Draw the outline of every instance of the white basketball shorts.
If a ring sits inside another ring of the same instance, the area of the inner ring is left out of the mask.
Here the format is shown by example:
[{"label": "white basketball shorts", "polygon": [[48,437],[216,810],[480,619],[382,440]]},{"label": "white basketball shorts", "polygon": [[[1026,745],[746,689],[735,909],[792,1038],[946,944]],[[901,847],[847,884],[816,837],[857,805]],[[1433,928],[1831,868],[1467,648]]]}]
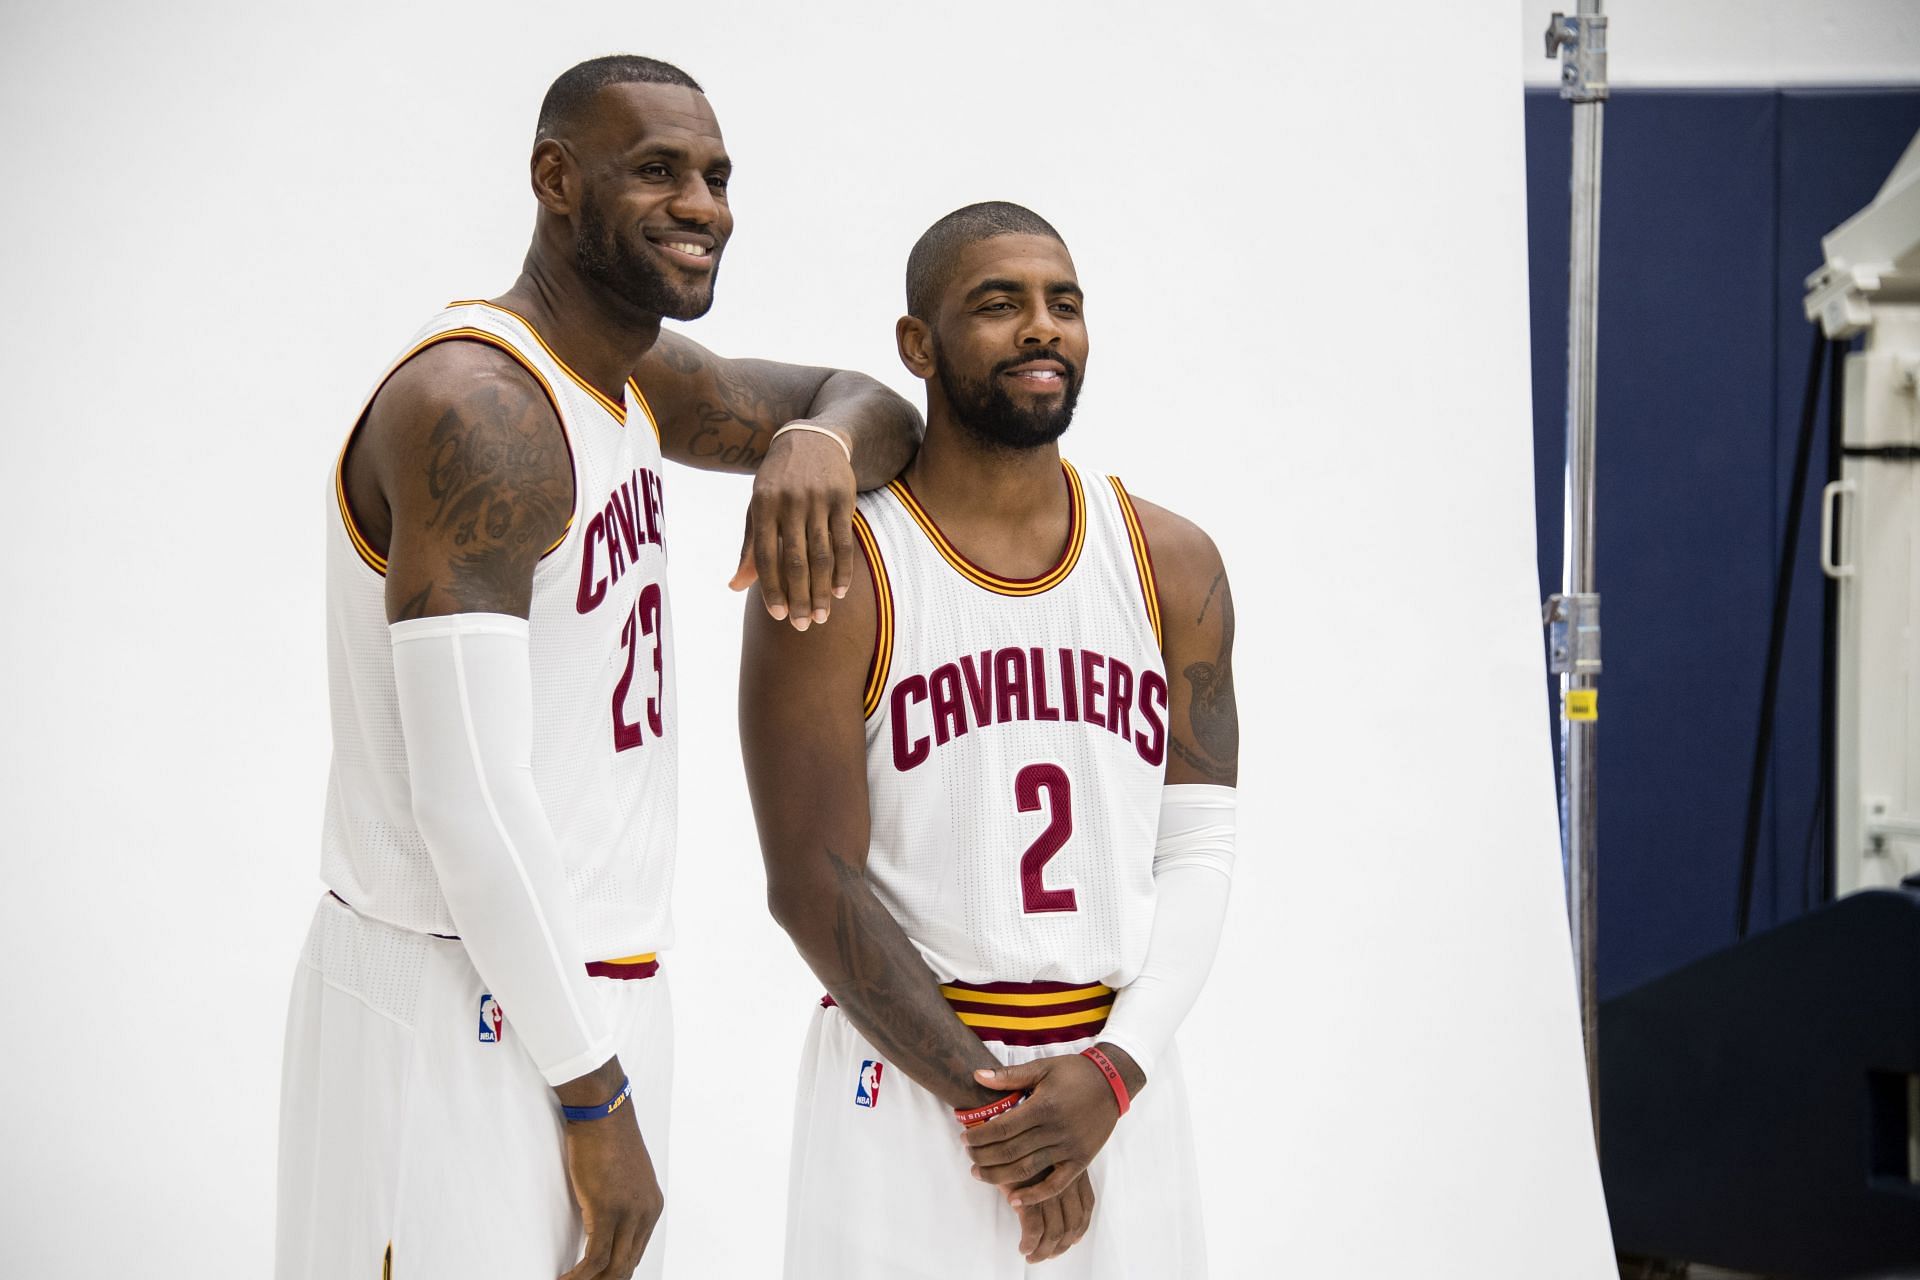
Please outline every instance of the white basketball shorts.
[{"label": "white basketball shorts", "polygon": [[[1177,1051],[1170,1046],[1148,1086],[1113,1131],[1090,1171],[1097,1202],[1088,1234],[1064,1255],[1030,1268],[1018,1252],[1019,1220],[998,1189],[975,1180],[951,1109],[885,1061],[836,1006],[817,1011],[802,1054],[789,1187],[786,1258],[787,1280],[997,1280],[1018,1277],[1199,1280],[1207,1271],[1190,1121]],[[1097,1036],[1054,1044],[1016,1047],[987,1039],[988,1049],[1008,1065],[1086,1048]]]},{"label": "white basketball shorts", "polygon": [[[320,900],[293,988],[284,1053],[280,1130],[276,1275],[279,1280],[472,1280],[481,1276],[553,1280],[579,1260],[585,1241],[564,1166],[558,1102],[515,1038],[509,1009],[504,1019],[458,941],[414,933],[361,917],[330,895]],[[670,996],[663,976],[593,978],[617,1037],[619,1057],[633,1085],[632,1105],[659,1177],[664,1186],[672,1057]],[[655,1231],[636,1277],[660,1277],[665,1223]],[[628,963],[620,972],[652,972],[653,966]]]}]

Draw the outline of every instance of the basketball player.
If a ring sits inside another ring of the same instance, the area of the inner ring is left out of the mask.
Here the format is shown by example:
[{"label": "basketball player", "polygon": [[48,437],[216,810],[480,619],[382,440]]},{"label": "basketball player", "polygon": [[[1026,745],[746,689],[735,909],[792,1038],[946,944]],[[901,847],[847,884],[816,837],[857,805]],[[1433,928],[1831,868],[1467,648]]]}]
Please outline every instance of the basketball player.
[{"label": "basketball player", "polygon": [[1205,981],[1224,916],[1232,861],[1238,730],[1231,675],[1233,608],[1218,551],[1193,523],[1130,496],[1117,479],[1079,475],[1057,452],[1078,393],[1089,347],[1074,264],[1056,231],[1028,209],[999,203],[966,207],[935,223],[912,250],[897,341],[903,363],[927,384],[927,439],[906,472],[887,489],[862,496],[855,524],[866,557],[830,628],[802,635],[750,615],[742,664],[742,738],[775,915],[828,990],[803,1053],[787,1227],[789,1277],[998,1277],[1063,1254],[1047,1274],[1188,1278],[1206,1271],[1189,1128],[1173,1034]]},{"label": "basketball player", "polygon": [[730,229],[727,152],[708,100],[684,71],[646,58],[604,58],[577,66],[556,80],[542,105],[530,168],[538,221],[521,277],[496,301],[454,303],[426,324],[376,385],[337,466],[328,552],[328,623],[334,750],[323,842],[323,898],[293,992],[284,1069],[277,1272],[282,1277],[621,1277],[660,1274],[660,1250],[646,1248],[659,1215],[672,1046],[668,997],[654,952],[671,942],[668,904],[676,826],[677,720],[666,560],[671,541],[661,459],[757,474],[737,586],[757,575],[770,617],[799,630],[824,621],[852,574],[855,484],[882,484],[910,457],[920,423],[907,402],[858,374],[716,357],[659,324],[705,314]]}]

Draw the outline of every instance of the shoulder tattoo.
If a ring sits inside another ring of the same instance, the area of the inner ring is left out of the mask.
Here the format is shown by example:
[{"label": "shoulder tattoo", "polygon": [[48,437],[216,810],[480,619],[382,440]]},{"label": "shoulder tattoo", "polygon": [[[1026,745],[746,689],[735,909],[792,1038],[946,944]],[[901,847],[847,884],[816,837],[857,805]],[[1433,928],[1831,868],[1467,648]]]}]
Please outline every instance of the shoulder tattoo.
[{"label": "shoulder tattoo", "polygon": [[481,608],[524,599],[536,564],[565,528],[572,504],[572,472],[543,397],[488,382],[471,390],[459,403],[446,410],[432,428],[417,478],[424,499],[421,529],[440,550],[432,578],[405,606],[406,617],[424,612],[435,589],[450,593],[461,608]]}]

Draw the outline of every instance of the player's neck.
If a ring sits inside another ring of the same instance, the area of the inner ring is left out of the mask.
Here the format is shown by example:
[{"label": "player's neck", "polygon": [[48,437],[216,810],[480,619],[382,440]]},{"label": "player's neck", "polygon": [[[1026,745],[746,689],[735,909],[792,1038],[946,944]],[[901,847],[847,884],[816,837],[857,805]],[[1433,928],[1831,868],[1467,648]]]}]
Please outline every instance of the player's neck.
[{"label": "player's neck", "polygon": [[623,400],[625,384],[659,336],[660,316],[640,311],[581,277],[577,271],[551,263],[537,242],[528,255],[518,280],[498,301],[523,316],[578,377],[617,403]]},{"label": "player's neck", "polygon": [[982,443],[939,413],[933,414],[923,444],[904,475],[919,500],[942,523],[988,522],[1010,528],[1049,521],[1064,511],[1065,484],[1056,443],[1015,451]]}]

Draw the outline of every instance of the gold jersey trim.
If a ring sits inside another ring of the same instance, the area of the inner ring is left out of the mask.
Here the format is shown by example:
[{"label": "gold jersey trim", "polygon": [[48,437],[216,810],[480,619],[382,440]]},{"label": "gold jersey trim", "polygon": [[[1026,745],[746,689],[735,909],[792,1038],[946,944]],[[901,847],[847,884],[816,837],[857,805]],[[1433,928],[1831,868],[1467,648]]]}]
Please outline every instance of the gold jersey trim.
[{"label": "gold jersey trim", "polygon": [[1044,593],[1066,579],[1077,563],[1085,542],[1087,524],[1084,492],[1076,470],[1062,458],[1061,467],[1069,489],[1069,526],[1065,548],[1059,562],[1049,571],[1033,579],[1013,579],[1000,576],[973,563],[954,547],[923,507],[903,478],[892,481],[888,487],[946,561],[967,580],[984,589],[1006,596],[1027,597]]},{"label": "gold jersey trim", "polygon": [[1151,552],[1143,528],[1130,496],[1118,476],[1108,476],[1109,481],[1116,494],[1128,532],[1146,610],[1156,642],[1163,648],[1162,622]]},{"label": "gold jersey trim", "polygon": [[890,583],[883,558],[865,516],[856,510],[852,520],[854,532],[867,561],[873,583],[876,607],[875,638],[863,699],[863,718],[871,718],[879,708],[887,685],[893,648],[894,604]]},{"label": "gold jersey trim", "polygon": [[633,378],[629,377],[626,385],[631,392],[636,402],[641,408],[655,436],[657,446],[663,443],[661,432],[657,417],[644,393]]},{"label": "gold jersey trim", "polygon": [[[541,348],[580,389],[589,395],[622,426],[626,425],[627,417],[625,407],[616,403],[579,375],[553,348],[526,317],[508,307],[483,299],[464,299],[451,302],[449,306],[477,306],[486,307],[510,316],[523,326]],[[626,385],[635,393],[658,440],[659,428],[652,409],[630,377]]]},{"label": "gold jersey trim", "polygon": [[[417,344],[396,361],[381,387],[410,360],[428,348],[446,341],[476,341],[502,351],[533,376],[552,406],[569,453],[570,470],[572,466],[572,446],[556,394],[544,375],[505,339],[484,330],[464,327],[432,335]],[[382,577],[386,576],[388,561],[359,530],[347,496],[344,468],[347,454],[380,390],[376,388],[360,418],[349,432],[336,462],[335,488],[338,507],[350,542],[365,564]],[[570,534],[574,519],[571,512],[561,534],[542,554],[543,559],[558,549]]]}]

